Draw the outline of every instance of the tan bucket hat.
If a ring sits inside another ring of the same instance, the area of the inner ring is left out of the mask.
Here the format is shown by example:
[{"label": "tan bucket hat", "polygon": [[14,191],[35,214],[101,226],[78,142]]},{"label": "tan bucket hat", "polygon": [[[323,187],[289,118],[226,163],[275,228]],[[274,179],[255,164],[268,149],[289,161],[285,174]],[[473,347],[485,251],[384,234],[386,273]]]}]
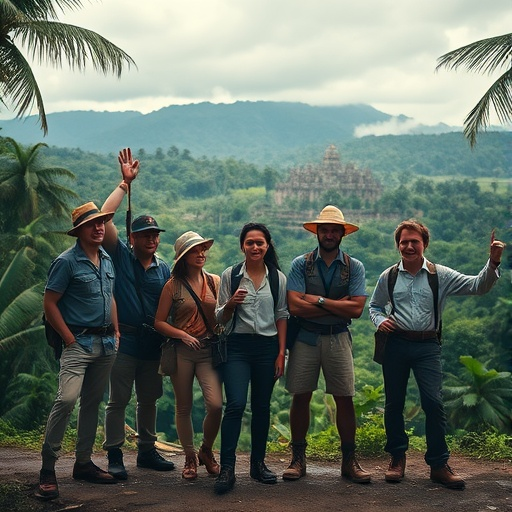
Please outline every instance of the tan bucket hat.
[{"label": "tan bucket hat", "polygon": [[303,227],[307,230],[317,235],[317,229],[319,224],[338,224],[344,226],[345,230],[344,236],[350,234],[358,230],[360,227],[345,221],[343,214],[338,208],[332,205],[327,205],[322,210],[316,220],[304,223]]},{"label": "tan bucket hat", "polygon": [[188,231],[179,236],[174,244],[175,254],[174,260],[176,264],[189,250],[198,245],[205,244],[207,249],[210,249],[214,242],[214,239],[205,239],[197,233],[192,231]]},{"label": "tan bucket hat", "polygon": [[93,202],[89,202],[76,208],[72,212],[72,218],[73,228],[67,232],[68,235],[73,236],[77,236],[76,231],[80,226],[94,219],[100,218],[104,218],[106,222],[113,217],[115,212],[101,212],[97,206]]}]

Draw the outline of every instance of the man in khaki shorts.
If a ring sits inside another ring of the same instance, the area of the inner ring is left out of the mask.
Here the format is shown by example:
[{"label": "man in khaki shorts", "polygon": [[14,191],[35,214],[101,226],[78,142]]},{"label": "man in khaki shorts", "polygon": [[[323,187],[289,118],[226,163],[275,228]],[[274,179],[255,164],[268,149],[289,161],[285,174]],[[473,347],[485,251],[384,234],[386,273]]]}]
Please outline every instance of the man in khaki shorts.
[{"label": "man in khaki shorts", "polygon": [[345,221],[342,212],[336,207],[328,205],[321,212],[316,220],[304,223],[304,228],[317,235],[318,247],[313,252],[302,255],[293,260],[287,283],[287,295],[289,311],[296,318],[300,328],[294,344],[290,351],[286,381],[286,387],[293,397],[290,413],[290,422],[292,438],[292,461],[283,474],[284,480],[297,480],[306,475],[306,437],[310,422],[310,402],[313,391],[317,389],[319,375],[322,368],[326,384],[326,392],[332,394],[336,404],[336,423],[341,440],[342,458],[341,474],[356,483],[369,483],[372,476],[361,468],[355,456],[355,441],[356,423],[353,399],[355,393],[351,335],[348,329],[351,319],[360,317],[364,308],[367,295],[365,291],[365,270],[362,263],[342,252],[339,248],[343,237],[358,230],[358,227]]}]

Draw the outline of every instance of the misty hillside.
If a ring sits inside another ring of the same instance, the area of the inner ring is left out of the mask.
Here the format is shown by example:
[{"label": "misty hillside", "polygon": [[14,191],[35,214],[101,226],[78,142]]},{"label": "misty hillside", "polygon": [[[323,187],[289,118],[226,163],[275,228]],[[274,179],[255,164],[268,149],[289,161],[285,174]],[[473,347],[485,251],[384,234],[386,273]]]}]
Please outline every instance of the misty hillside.
[{"label": "misty hillside", "polygon": [[206,103],[167,107],[145,115],[138,112],[109,112],[73,111],[48,115],[49,134],[44,138],[34,115],[24,120],[0,121],[1,135],[11,137],[24,144],[44,142],[51,146],[74,148],[100,153],[116,152],[121,147],[143,148],[147,151],[174,146],[180,149],[187,149],[197,156],[205,155],[209,157],[234,157],[261,164],[273,163],[276,154],[292,154],[299,149],[311,146],[324,147],[330,143],[339,144],[353,138],[354,130],[357,126],[389,121],[393,117],[365,104],[330,107],[315,107],[300,103],[274,102],[254,102],[237,102],[233,104],[218,104]]}]

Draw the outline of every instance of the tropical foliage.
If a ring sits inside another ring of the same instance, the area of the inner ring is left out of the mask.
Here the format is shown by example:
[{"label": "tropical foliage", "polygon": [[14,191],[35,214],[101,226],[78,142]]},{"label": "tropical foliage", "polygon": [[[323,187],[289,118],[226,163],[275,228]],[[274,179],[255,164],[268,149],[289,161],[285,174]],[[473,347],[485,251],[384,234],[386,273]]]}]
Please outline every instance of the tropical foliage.
[{"label": "tropical foliage", "polygon": [[[257,166],[232,159],[194,158],[190,153],[171,146],[168,150],[135,152],[136,156],[142,155],[142,170],[132,188],[132,206],[135,214],[150,212],[166,230],[161,237],[160,256],[172,262],[174,239],[185,230],[193,229],[216,240],[208,259],[208,270],[218,273],[241,258],[237,235],[242,224],[250,219],[265,222],[271,229],[285,273],[295,255],[311,250],[315,239],[301,228],[301,223],[325,205],[321,200],[302,205],[306,209],[276,207],[272,188],[275,180],[281,177]],[[428,258],[471,274],[477,272],[487,260],[490,230],[497,226],[499,239],[511,242],[509,195],[506,188],[481,186],[481,179],[494,179],[494,164],[486,170],[482,161],[478,172],[479,180],[449,177],[433,179],[412,173],[405,176],[402,170],[390,171],[383,176],[383,195],[376,201],[348,209],[343,206],[348,199],[340,195],[341,206],[347,219],[357,219],[362,229],[342,242],[345,250],[365,263],[369,295],[381,271],[399,258],[393,243],[393,229],[403,217],[418,216],[430,227],[433,239],[428,251]],[[512,320],[510,310],[511,282],[503,278],[491,292],[481,297],[450,298],[444,314],[443,365],[450,374],[462,379],[465,368],[459,362],[459,355],[468,355],[501,373],[509,369],[510,353],[509,342]],[[382,437],[382,378],[379,366],[372,361],[374,327],[365,315],[352,324],[357,390],[356,403],[360,433],[369,453]],[[71,167],[78,178],[73,189],[79,197],[66,196],[64,203],[92,201],[100,205],[119,180],[116,157],[39,146],[42,168]],[[62,222],[62,231],[70,223],[67,215],[57,220],[48,205],[39,216],[12,232],[10,223],[0,224],[0,237],[11,237],[14,245],[3,245],[4,266],[14,258],[15,247],[23,248],[26,256],[37,267],[28,267],[20,275],[26,279],[18,293],[44,281],[39,273],[62,248],[45,244],[46,231]],[[38,340],[17,342],[17,350],[4,351],[0,371],[4,388],[21,373],[39,378],[56,365],[47,349],[40,325]],[[313,396],[311,434],[325,449],[333,432],[320,436],[333,423],[334,405],[330,396],[319,390]],[[275,387],[271,408],[273,428],[271,438],[280,445],[289,438],[288,417],[290,398],[281,381]],[[32,396],[44,396],[49,381],[42,382],[40,387],[23,379],[27,387],[26,398],[10,387],[5,401],[0,403],[0,416],[9,414],[14,422],[17,411],[27,411]],[[163,439],[175,441],[174,400],[170,383],[166,380],[164,397],[159,401],[157,427]],[[424,420],[416,387],[412,378],[406,408],[407,428],[417,436],[423,436]],[[200,433],[204,411],[201,392],[197,387],[194,392],[193,425]],[[249,411],[244,420],[240,448],[249,448]],[[67,187],[69,178],[66,173],[53,175],[56,185]],[[133,402],[127,413],[128,424],[134,426],[135,412]],[[122,231],[124,213],[121,207],[114,221]],[[1,202],[0,218],[6,218],[11,212]],[[12,144],[8,143],[3,151],[12,151]],[[40,316],[40,303],[34,308]],[[38,362],[34,358],[34,352],[41,356]],[[64,237],[65,243],[70,246],[69,237]],[[461,424],[449,423],[452,428]]]},{"label": "tropical foliage", "polygon": [[134,64],[133,59],[121,49],[95,32],[75,26],[59,22],[58,17],[59,11],[80,8],[84,2],[80,0],[10,0],[0,2],[0,101],[7,106],[12,104],[18,117],[24,116],[36,104],[42,129],[46,133],[48,128],[42,94],[30,65],[21,51],[20,47],[39,62],[61,67],[64,60],[73,69],[84,70],[89,60],[95,69],[106,74],[112,72],[119,77],[124,67]]},{"label": "tropical foliage", "polygon": [[450,70],[457,70],[460,66],[478,73],[491,74],[497,70],[504,70],[466,117],[464,121],[464,133],[473,148],[476,143],[478,133],[490,123],[490,108],[493,107],[501,123],[506,124],[512,120],[512,70],[510,66],[510,57],[512,50],[512,35],[511,33],[480,40],[444,54],[438,60],[437,69],[444,67]]},{"label": "tropical foliage", "polygon": [[512,433],[512,417],[510,407],[512,396],[512,388],[511,373],[507,371],[488,370],[483,363],[469,356],[460,356],[460,361],[464,366],[466,370],[460,377],[452,376],[448,385],[444,387],[450,419],[453,426],[472,431],[484,430],[490,426],[495,428],[502,432]]}]

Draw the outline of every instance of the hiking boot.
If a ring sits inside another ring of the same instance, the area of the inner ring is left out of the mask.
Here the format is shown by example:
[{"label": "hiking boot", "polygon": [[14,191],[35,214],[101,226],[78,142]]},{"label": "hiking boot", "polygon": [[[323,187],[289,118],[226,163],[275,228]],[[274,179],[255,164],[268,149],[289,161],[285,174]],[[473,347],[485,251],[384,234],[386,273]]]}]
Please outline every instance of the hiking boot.
[{"label": "hiking boot", "polygon": [[214,492],[217,494],[223,494],[233,489],[236,479],[233,467],[229,466],[221,466],[220,472],[218,476],[214,485]]},{"label": "hiking boot", "polygon": [[369,483],[371,480],[371,474],[363,469],[361,467],[357,460],[354,451],[347,456],[343,458],[341,469],[342,478],[343,477],[350,479],[353,483]]},{"label": "hiking boot", "polygon": [[41,499],[48,500],[57,498],[59,495],[58,485],[57,483],[55,471],[42,469],[40,471],[39,484],[38,489],[35,496]]},{"label": "hiking boot", "polygon": [[96,466],[91,460],[88,463],[82,464],[75,462],[72,475],[73,479],[79,480],[83,480],[91,483],[104,484],[114,484],[118,482],[112,475]]},{"label": "hiking boot", "polygon": [[405,472],[406,461],[406,457],[405,453],[397,456],[392,456],[387,470],[385,473],[385,481],[395,483],[401,482],[404,476]]},{"label": "hiking boot", "polygon": [[218,475],[220,471],[220,466],[217,462],[211,449],[211,448],[207,447],[203,444],[200,448],[198,452],[198,457],[199,465],[204,465],[207,471],[211,475]]},{"label": "hiking boot", "polygon": [[151,449],[151,450],[143,452],[139,452],[137,458],[137,467],[151,469],[158,471],[167,471],[174,470],[175,466],[173,462],[167,460],[159,454],[155,448]]},{"label": "hiking boot", "polygon": [[108,473],[118,480],[126,480],[128,477],[128,475],[123,462],[123,454],[120,448],[114,448],[108,450],[107,454],[108,464]]},{"label": "hiking boot", "polygon": [[449,465],[446,462],[443,466],[436,468],[431,467],[430,477],[433,482],[442,484],[444,486],[450,489],[465,489],[465,483],[461,476],[451,469]]},{"label": "hiking boot", "polygon": [[306,455],[305,453],[307,445],[306,441],[300,442],[291,442],[292,454],[292,459],[290,464],[286,470],[284,471],[282,476],[283,480],[291,480],[289,481],[297,480],[306,475]]},{"label": "hiking boot", "polygon": [[195,480],[197,477],[197,459],[195,453],[187,455],[186,456],[184,468],[182,472],[182,478],[188,480]]},{"label": "hiking boot", "polygon": [[264,462],[265,461],[251,461],[250,468],[250,477],[262,483],[267,484],[273,484],[277,483],[277,477],[275,473],[268,469]]}]

